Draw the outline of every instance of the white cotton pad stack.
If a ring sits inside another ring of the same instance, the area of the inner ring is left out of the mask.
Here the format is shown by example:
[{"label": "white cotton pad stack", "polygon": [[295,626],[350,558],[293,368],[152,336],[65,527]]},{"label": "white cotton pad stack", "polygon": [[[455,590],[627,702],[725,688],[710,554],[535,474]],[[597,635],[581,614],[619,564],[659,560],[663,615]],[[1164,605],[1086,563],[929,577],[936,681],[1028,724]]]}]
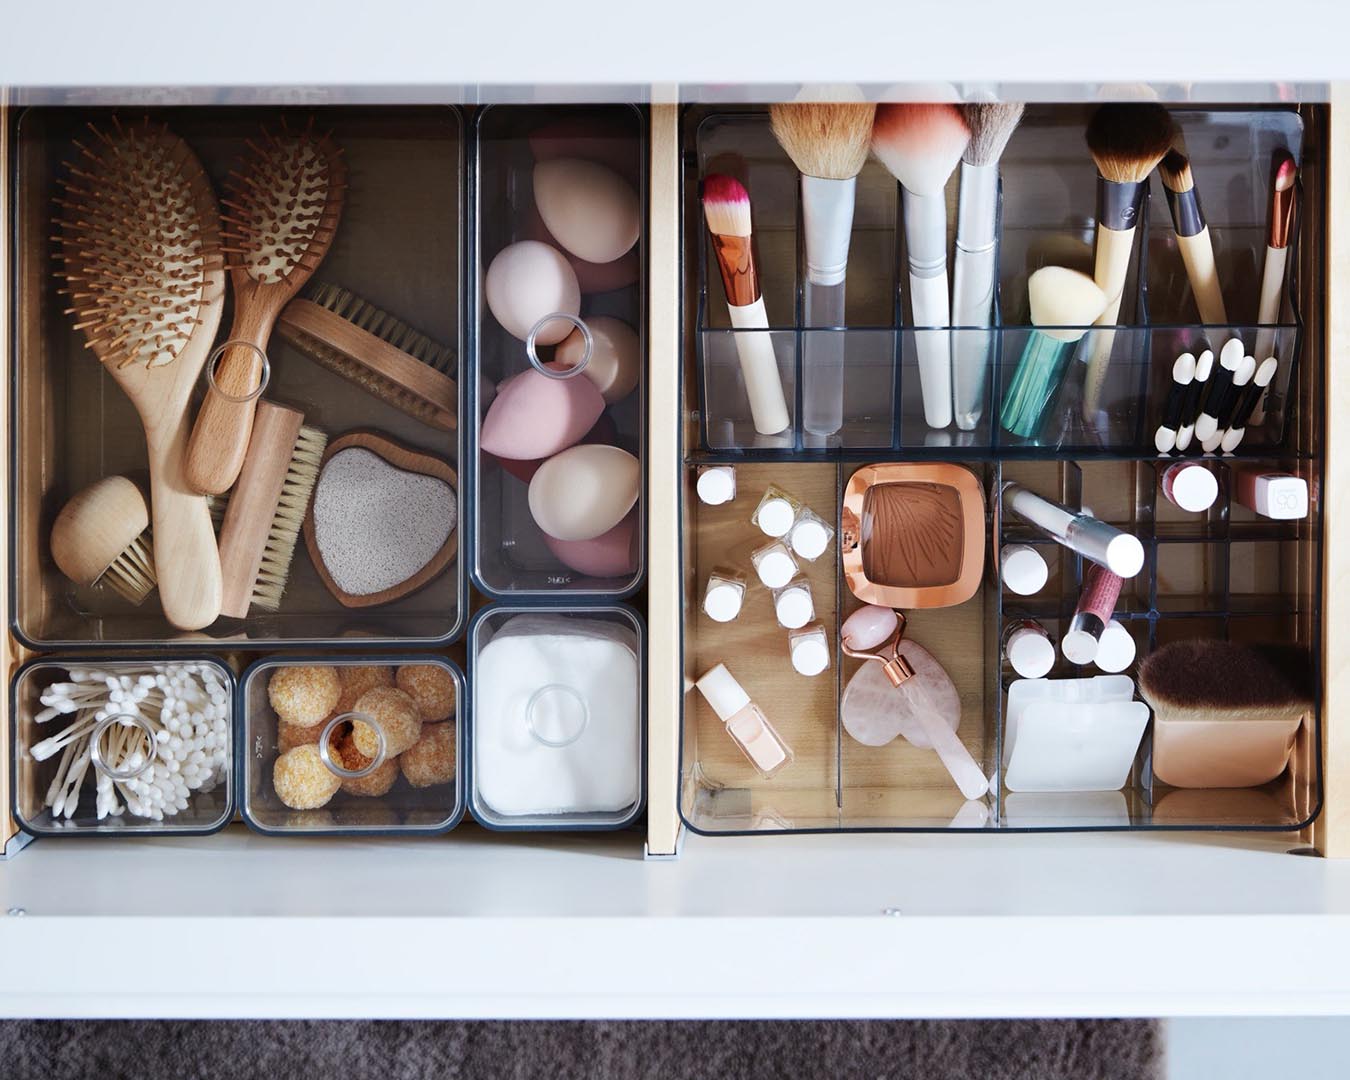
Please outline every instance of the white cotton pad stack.
[{"label": "white cotton pad stack", "polygon": [[[474,774],[478,797],[487,808],[502,816],[565,815],[624,811],[637,803],[640,791],[640,740],[641,718],[636,637],[630,629],[606,621],[541,614],[516,615],[501,625],[480,650],[476,662],[473,724]],[[531,699],[535,699],[534,728],[558,743],[581,731],[567,745],[549,745],[531,730]]]}]

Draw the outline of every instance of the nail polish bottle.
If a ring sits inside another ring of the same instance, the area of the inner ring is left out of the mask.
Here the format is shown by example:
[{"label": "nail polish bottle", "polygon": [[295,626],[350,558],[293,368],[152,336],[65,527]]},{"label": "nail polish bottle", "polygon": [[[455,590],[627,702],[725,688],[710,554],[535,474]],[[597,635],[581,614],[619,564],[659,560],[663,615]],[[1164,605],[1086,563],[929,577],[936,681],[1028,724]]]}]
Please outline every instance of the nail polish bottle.
[{"label": "nail polish bottle", "polygon": [[793,668],[801,675],[813,677],[822,673],[829,667],[830,657],[828,638],[823,625],[817,622],[789,632],[789,654]]},{"label": "nail polish bottle", "polygon": [[786,629],[793,630],[803,627],[815,617],[813,598],[809,583],[804,577],[798,576],[779,589],[774,590],[773,595],[775,611],[779,624]]},{"label": "nail polish bottle", "polygon": [[752,516],[752,522],[756,525],[768,536],[774,538],[784,537],[791,529],[801,507],[797,499],[775,485],[770,485],[763,495]]},{"label": "nail polish bottle", "polygon": [[798,572],[798,565],[785,544],[780,540],[776,540],[751,552],[752,563],[760,580],[767,588],[777,589],[786,585]]},{"label": "nail polish bottle", "polygon": [[705,466],[699,469],[696,484],[696,491],[701,502],[708,505],[721,505],[734,499],[736,494],[736,477],[734,467],[729,465]]},{"label": "nail polish bottle", "polygon": [[707,582],[703,602],[704,612],[713,620],[720,623],[730,622],[737,617],[742,607],[746,585],[744,577],[732,571],[715,569],[711,572]]},{"label": "nail polish bottle", "polygon": [[809,509],[803,507],[798,513],[789,533],[789,543],[795,555],[808,561],[814,561],[826,551],[834,534],[833,528],[825,521]]},{"label": "nail polish bottle", "polygon": [[772,726],[763,712],[751,699],[724,664],[718,664],[697,680],[697,687],[719,718],[724,722],[728,734],[759,773],[767,780],[793,762],[793,754]]}]

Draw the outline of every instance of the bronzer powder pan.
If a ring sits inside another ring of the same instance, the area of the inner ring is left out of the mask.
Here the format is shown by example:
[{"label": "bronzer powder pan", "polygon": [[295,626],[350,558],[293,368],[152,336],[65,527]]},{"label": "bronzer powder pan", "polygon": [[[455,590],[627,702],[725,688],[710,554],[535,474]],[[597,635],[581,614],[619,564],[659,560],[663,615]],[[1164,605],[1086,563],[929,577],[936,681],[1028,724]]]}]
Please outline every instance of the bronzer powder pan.
[{"label": "bronzer powder pan", "polygon": [[841,548],[844,576],[852,593],[865,603],[900,609],[937,608],[961,604],[977,592],[983,573],[985,504],[982,484],[970,470],[952,463],[880,464],[865,466],[851,476],[843,498]]}]

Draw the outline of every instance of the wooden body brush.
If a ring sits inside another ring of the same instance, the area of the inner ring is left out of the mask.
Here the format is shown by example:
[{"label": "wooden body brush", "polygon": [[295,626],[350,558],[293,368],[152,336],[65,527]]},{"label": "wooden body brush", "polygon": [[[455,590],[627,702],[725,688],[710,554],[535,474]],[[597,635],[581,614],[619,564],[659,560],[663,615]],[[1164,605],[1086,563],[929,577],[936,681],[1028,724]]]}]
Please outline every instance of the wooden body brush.
[{"label": "wooden body brush", "polygon": [[57,255],[73,314],[90,347],[136,408],[145,430],[150,475],[155,567],[165,617],[179,630],[207,627],[218,616],[221,599],[220,563],[206,500],[189,486],[184,469],[187,445],[189,401],[219,324],[225,291],[217,206],[203,168],[186,143],[158,124],[123,125],[114,118],[112,132],[91,128],[95,138],[87,145],[76,142],[80,154],[56,200],[60,211]]},{"label": "wooden body brush", "polygon": [[54,561],[65,576],[77,584],[98,589],[110,589],[132,604],[139,607],[156,585],[149,529],[149,512],[140,488],[123,476],[110,476],[98,481],[74,495],[58,513],[50,534],[50,550]]},{"label": "wooden body brush", "polygon": [[195,423],[188,452],[187,476],[193,488],[206,494],[220,494],[235,482],[248,447],[263,368],[262,359],[277,316],[314,272],[332,244],[345,196],[345,167],[330,137],[283,129],[279,136],[265,131],[260,141],[248,141],[249,152],[231,174],[224,199],[223,229],[234,297],[234,324]]}]

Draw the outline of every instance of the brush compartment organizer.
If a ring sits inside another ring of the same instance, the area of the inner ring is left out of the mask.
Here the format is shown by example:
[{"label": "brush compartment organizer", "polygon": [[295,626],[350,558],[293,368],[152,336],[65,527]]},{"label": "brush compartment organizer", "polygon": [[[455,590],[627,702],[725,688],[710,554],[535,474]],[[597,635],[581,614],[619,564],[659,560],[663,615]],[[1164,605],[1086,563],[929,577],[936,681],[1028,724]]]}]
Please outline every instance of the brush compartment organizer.
[{"label": "brush compartment organizer", "polygon": [[169,656],[135,658],[53,657],[32,661],[16,672],[10,689],[13,807],[18,825],[36,836],[86,836],[203,835],[227,826],[234,814],[234,675],[227,665],[210,657]]},{"label": "brush compartment organizer", "polygon": [[[246,823],[263,834],[287,836],[364,835],[434,835],[450,831],[463,817],[465,782],[463,740],[465,695],[463,675],[454,663],[438,655],[359,655],[257,659],[240,676],[238,698],[240,718],[239,804]],[[298,722],[317,717],[313,725]]]},{"label": "brush compartment organizer", "polygon": [[[1076,341],[1065,346],[1053,371],[1030,387],[1016,377],[1023,355],[1041,337],[1030,323],[1027,279],[1047,264],[1092,272],[1096,171],[1082,136],[1091,111],[1087,107],[1029,106],[1001,161],[994,309],[990,327],[918,327],[913,322],[899,185],[873,157],[858,176],[844,325],[816,328],[806,320],[799,173],[770,133],[768,112],[693,108],[686,115],[686,257],[690,265],[699,445],[714,453],[735,452],[771,457],[899,452],[917,458],[1045,452],[1149,454],[1165,411],[1173,362],[1183,352],[1199,353],[1237,336],[1250,353],[1260,344],[1279,359],[1263,422],[1247,429],[1240,448],[1270,451],[1286,446],[1289,422],[1295,422],[1302,333],[1297,241],[1287,262],[1285,300],[1276,325],[1257,326],[1271,155],[1277,146],[1302,154],[1303,120],[1294,110],[1170,110],[1183,131],[1211,235],[1230,325],[1201,327],[1159,179],[1154,176],[1137,232],[1117,326],[1063,328]],[[758,274],[769,322],[766,329],[731,328],[714,249],[699,207],[700,182],[712,172],[738,176],[750,193]],[[934,430],[925,423],[918,356],[941,348],[986,359],[977,396],[984,404],[977,418]],[[775,435],[758,434],[751,421],[738,355],[748,337],[769,341],[792,417],[790,427]],[[812,357],[844,358],[843,424],[828,435],[810,425]],[[948,241],[954,236],[957,178],[950,180]]]},{"label": "brush compartment organizer", "polygon": [[[476,116],[477,150],[473,199],[475,264],[472,279],[474,431],[473,483],[475,524],[474,581],[485,593],[502,598],[624,596],[638,588],[646,565],[641,472],[646,432],[645,337],[645,117],[631,106],[487,108]],[[563,522],[558,511],[569,502],[576,506],[575,520]],[[572,502],[584,491],[600,497],[584,507]],[[577,443],[610,448],[577,450]]]},{"label": "brush compartment organizer", "polygon": [[[74,585],[61,574],[50,556],[48,536],[65,500],[96,480],[118,474],[143,483],[147,460],[145,438],[133,406],[86,347],[59,294],[51,223],[62,165],[74,151],[72,139],[90,137],[86,123],[110,127],[115,112],[95,109],[31,108],[19,117],[13,146],[16,172],[15,353],[12,441],[16,479],[11,557],[15,631],[33,649],[88,643],[300,644],[359,638],[366,642],[437,642],[455,637],[466,616],[464,562],[459,558],[421,590],[391,602],[363,609],[347,609],[325,588],[301,539],[296,544],[283,597],[276,612],[253,606],[245,618],[221,618],[198,633],[180,634],[164,619],[155,593],[136,608],[115,594]],[[186,141],[202,162],[218,196],[247,139],[260,139],[263,129],[329,131],[347,166],[346,201],[331,248],[300,295],[302,300],[322,283],[351,292],[346,298],[330,290],[327,302],[351,317],[335,320],[341,341],[374,342],[384,356],[393,350],[417,377],[432,368],[371,333],[383,311],[440,345],[445,374],[431,373],[444,407],[433,424],[363,389],[374,381],[368,374],[344,377],[296,346],[284,312],[266,347],[271,375],[262,398],[303,411],[303,425],[321,430],[331,441],[356,428],[373,429],[459,468],[460,263],[464,174],[462,119],[457,110],[442,108],[324,108],[288,110],[213,107],[164,110],[151,116]],[[228,295],[217,344],[229,335],[233,291]],[[455,490],[456,529],[468,512],[462,491]],[[309,314],[324,319],[323,305],[306,299]]]},{"label": "brush compartment organizer", "polygon": [[644,632],[641,619],[634,610],[624,605],[561,607],[502,605],[487,607],[474,617],[469,637],[474,698],[469,740],[472,759],[470,812],[481,825],[498,830],[616,830],[631,825],[642,811],[645,794]]}]

